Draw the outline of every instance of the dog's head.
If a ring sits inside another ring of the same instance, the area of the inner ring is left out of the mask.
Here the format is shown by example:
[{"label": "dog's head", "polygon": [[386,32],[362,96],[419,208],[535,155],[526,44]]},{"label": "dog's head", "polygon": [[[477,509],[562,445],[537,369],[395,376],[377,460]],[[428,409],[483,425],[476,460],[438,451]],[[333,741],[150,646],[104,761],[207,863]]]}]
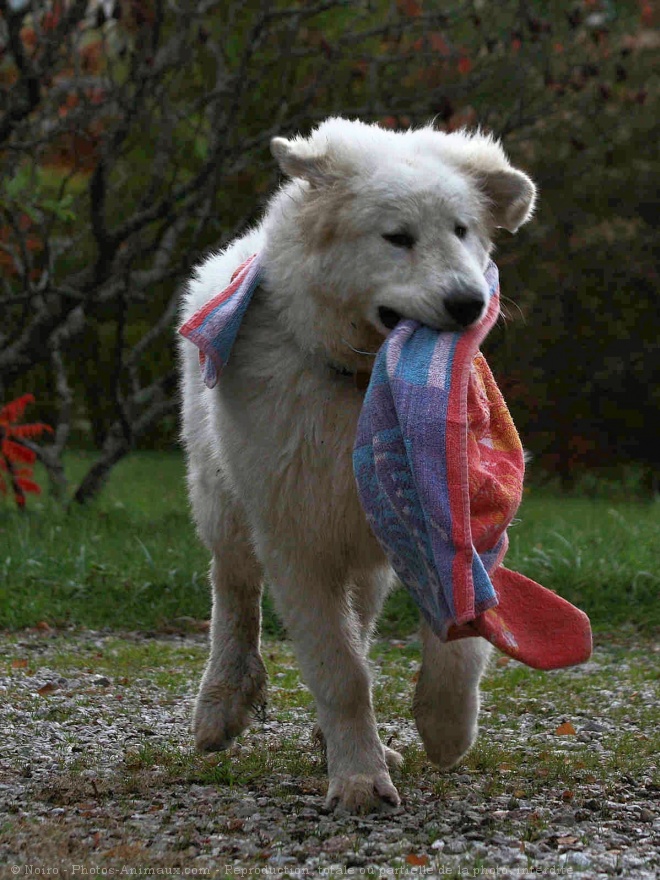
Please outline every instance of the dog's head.
[{"label": "dog's head", "polygon": [[425,128],[398,133],[355,121],[333,118],[320,125],[308,138],[274,138],[270,147],[283,172],[292,180],[273,199],[266,216],[266,262],[276,290],[288,292],[281,305],[285,319],[304,348],[323,350],[341,363],[350,363],[350,348],[373,351],[401,317],[412,318],[437,329],[463,329],[482,318],[489,291],[483,277],[496,226],[515,232],[532,214],[537,190],[528,176],[510,165],[500,144],[486,134],[462,132],[447,134]]}]

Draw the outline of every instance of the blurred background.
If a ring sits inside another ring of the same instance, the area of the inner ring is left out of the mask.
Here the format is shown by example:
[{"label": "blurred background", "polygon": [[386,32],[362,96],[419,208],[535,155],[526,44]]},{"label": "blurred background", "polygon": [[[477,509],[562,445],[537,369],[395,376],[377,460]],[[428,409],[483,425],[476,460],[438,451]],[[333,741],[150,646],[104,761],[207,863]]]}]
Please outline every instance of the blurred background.
[{"label": "blurred background", "polygon": [[[609,485],[625,497],[649,497],[658,491],[658,270],[653,247],[658,199],[658,33],[651,2],[508,0],[430,2],[426,0],[311,0],[0,0],[0,409],[0,432],[18,420],[17,410],[54,430],[14,432],[14,441],[38,457],[40,482],[69,507],[98,498],[117,464],[131,457],[121,481],[167,504],[166,474],[175,469],[170,508],[186,516],[178,440],[174,334],[178,295],[191,268],[208,250],[222,246],[256,218],[279,179],[267,146],[272,135],[304,132],[329,114],[353,116],[397,129],[433,121],[443,132],[478,125],[501,138],[513,161],[534,177],[540,188],[539,214],[514,238],[502,232],[497,253],[506,318],[487,340],[487,353],[532,459],[529,485],[597,496]],[[103,571],[81,560],[84,583],[104,582]],[[11,499],[8,462],[0,479]],[[157,554],[142,541],[147,567]],[[31,492],[28,460],[21,479]],[[25,548],[35,546],[34,535],[25,533]],[[30,393],[33,403],[10,406]]]}]

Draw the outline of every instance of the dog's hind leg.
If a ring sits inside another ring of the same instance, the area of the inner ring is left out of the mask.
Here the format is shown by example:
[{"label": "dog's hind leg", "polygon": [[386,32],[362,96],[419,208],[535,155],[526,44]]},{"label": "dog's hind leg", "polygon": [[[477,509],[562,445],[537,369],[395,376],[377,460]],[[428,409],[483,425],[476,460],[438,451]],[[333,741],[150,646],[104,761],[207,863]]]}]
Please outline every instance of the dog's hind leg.
[{"label": "dog's hind leg", "polygon": [[243,510],[229,492],[223,492],[221,499],[213,498],[218,515],[213,531],[211,577],[213,604],[210,637],[210,654],[196,701],[193,719],[193,730],[197,748],[204,751],[224,750],[247,727],[253,709],[265,702],[266,672],[260,653],[261,595],[263,572],[254,552]]},{"label": "dog's hind leg", "polygon": [[480,637],[470,638],[444,643],[433,634],[426,623],[422,621],[422,664],[413,701],[413,712],[418,730],[423,741],[428,757],[441,768],[446,769],[456,764],[475,742],[478,730],[478,717],[480,701],[479,684],[491,654],[491,645]]},{"label": "dog's hind leg", "polygon": [[266,555],[270,562],[266,573],[277,605],[293,641],[306,683],[314,695],[321,729],[325,738],[330,781],[326,803],[330,807],[338,805],[352,812],[368,811],[382,803],[399,804],[399,795],[390,778],[383,746],[379,737],[372,704],[370,675],[361,637],[360,623],[354,609],[342,574],[336,571],[330,559],[309,558],[284,561],[281,543],[277,550]]}]

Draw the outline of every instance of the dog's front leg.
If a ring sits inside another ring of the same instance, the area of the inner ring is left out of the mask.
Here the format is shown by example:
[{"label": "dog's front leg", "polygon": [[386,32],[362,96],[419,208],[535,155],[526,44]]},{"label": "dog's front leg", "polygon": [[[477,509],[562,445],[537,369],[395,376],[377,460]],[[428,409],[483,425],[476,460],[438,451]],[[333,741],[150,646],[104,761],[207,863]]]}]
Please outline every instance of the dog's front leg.
[{"label": "dog's front leg", "polygon": [[413,701],[413,712],[417,727],[429,758],[442,769],[447,769],[457,763],[475,742],[478,730],[478,717],[480,701],[479,682],[488,662],[492,648],[488,642],[479,637],[444,643],[432,633],[427,624],[422,620],[422,664]]},{"label": "dog's front leg", "polygon": [[213,531],[213,560],[211,568],[211,582],[213,590],[213,606],[210,637],[210,654],[195,705],[193,728],[197,748],[203,751],[225,750],[247,726],[253,710],[265,701],[266,687],[266,672],[260,653],[260,612],[262,569],[255,556],[243,516],[234,500],[227,494],[222,505],[223,517]]},{"label": "dog's front leg", "polygon": [[340,806],[352,812],[367,812],[383,802],[396,805],[401,801],[389,775],[384,749],[378,734],[372,702],[370,674],[361,639],[360,625],[341,578],[332,576],[321,566],[298,565],[270,572],[269,578],[277,604],[292,638],[305,680],[315,698],[320,726],[326,740],[329,781],[326,806]]}]

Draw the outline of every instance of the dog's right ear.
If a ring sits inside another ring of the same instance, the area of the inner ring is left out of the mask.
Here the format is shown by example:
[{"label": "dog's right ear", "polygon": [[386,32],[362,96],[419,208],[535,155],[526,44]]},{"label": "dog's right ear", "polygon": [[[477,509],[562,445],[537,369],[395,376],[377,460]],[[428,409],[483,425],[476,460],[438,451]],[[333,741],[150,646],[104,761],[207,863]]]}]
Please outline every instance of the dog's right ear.
[{"label": "dog's right ear", "polygon": [[270,143],[271,153],[277,161],[283,173],[292,178],[301,178],[307,180],[312,186],[317,187],[329,182],[332,176],[330,172],[330,165],[327,155],[315,152],[308,142],[302,139],[288,140],[281,137],[273,137]]}]

